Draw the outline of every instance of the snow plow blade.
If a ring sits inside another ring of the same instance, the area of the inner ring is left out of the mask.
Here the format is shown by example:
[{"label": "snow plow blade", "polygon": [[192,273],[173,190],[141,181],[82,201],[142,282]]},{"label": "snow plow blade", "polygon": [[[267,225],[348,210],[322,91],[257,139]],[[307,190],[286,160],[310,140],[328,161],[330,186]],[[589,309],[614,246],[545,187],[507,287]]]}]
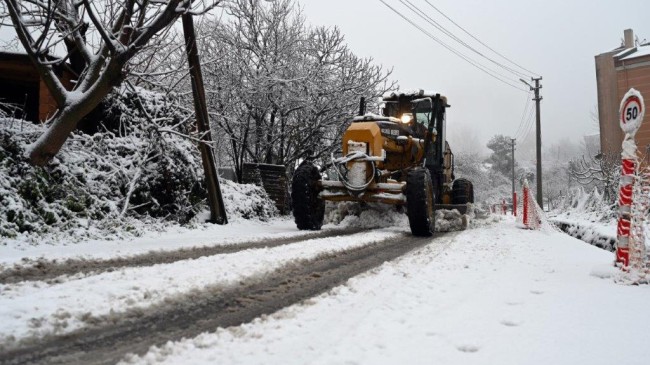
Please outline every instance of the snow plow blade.
[{"label": "snow plow blade", "polygon": [[324,180],[319,182],[322,190],[319,195],[320,199],[331,201],[353,201],[374,202],[397,205],[405,204],[406,198],[403,192],[405,185],[404,183],[371,183],[359,194],[354,195],[339,181],[328,181]]}]

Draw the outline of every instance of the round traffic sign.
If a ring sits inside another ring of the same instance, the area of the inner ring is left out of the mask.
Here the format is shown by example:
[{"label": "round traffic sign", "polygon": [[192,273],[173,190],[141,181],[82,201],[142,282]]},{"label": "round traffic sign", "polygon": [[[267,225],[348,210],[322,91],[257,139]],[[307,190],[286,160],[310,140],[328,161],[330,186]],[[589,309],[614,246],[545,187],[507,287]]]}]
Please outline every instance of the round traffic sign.
[{"label": "round traffic sign", "polygon": [[642,95],[632,87],[625,95],[620,105],[620,125],[623,131],[627,134],[634,134],[638,131],[643,119],[645,111],[645,107]]}]

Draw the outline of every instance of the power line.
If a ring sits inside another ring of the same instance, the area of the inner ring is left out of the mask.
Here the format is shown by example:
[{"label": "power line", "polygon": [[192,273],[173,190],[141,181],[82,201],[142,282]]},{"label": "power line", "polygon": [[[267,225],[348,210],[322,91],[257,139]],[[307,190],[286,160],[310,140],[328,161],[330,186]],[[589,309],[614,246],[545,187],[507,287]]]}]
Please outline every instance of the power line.
[{"label": "power line", "polygon": [[[461,45],[483,58],[506,71],[517,76],[526,76],[526,74],[520,71],[507,66],[489,57],[466,42],[449,30],[443,25],[434,19],[419,7],[409,0],[399,0],[401,4],[407,8],[429,24]],[[530,73],[534,73],[506,57],[474,36],[427,0],[425,0],[431,7],[457,27],[485,47],[517,67]],[[528,110],[531,92],[529,90],[526,100],[525,107],[522,113],[521,120],[515,135],[522,133],[529,134],[531,126],[532,109]],[[510,79],[507,76],[497,73],[500,76],[506,79]],[[525,119],[528,112],[528,120]]]},{"label": "power line", "polygon": [[539,74],[529,70],[515,62],[510,59],[492,48],[473,35],[468,31],[454,21],[435,6],[427,0],[425,0],[426,3],[457,27],[472,38],[505,60],[525,71],[529,73],[537,76]]},{"label": "power line", "polygon": [[525,131],[520,137],[521,138],[516,138],[522,140],[522,142],[526,140],[532,130],[533,123],[533,119],[532,119],[534,108],[531,107],[529,113],[527,120]]},{"label": "power line", "polygon": [[394,12],[403,19],[412,25],[419,30],[424,34],[448,50],[454,54],[485,73],[499,81],[521,91],[527,91],[527,90],[517,86],[517,85],[507,81],[498,76],[499,74],[492,70],[482,65],[477,62],[472,60],[467,56],[456,50],[431,34],[408,18],[400,12],[388,4],[383,0],[378,0],[381,2],[387,7]]},{"label": "power line", "polygon": [[533,109],[532,107],[529,111],[525,126],[524,128],[518,137],[518,139],[522,139],[522,143],[528,137],[532,129],[533,124],[532,121]]},{"label": "power line", "polygon": [[525,107],[522,113],[521,119],[518,127],[514,135],[515,136],[519,134],[521,132],[525,122],[525,118],[527,113],[531,98],[531,91],[529,91],[526,97],[526,102]]},{"label": "power line", "polygon": [[[523,77],[528,78],[529,74],[524,73],[505,65],[489,57],[480,51],[468,44],[435,20],[420,8],[408,0],[399,0],[401,3],[434,27],[442,32],[455,41],[476,54],[504,70],[513,74],[517,77]],[[502,75],[500,76],[507,77]]]}]

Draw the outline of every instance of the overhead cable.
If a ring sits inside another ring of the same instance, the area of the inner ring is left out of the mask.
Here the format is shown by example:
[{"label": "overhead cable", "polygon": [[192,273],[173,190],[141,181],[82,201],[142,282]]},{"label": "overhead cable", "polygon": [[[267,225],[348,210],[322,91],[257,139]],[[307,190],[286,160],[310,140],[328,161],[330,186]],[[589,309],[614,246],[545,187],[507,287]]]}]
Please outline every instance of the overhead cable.
[{"label": "overhead cable", "polygon": [[466,42],[447,29],[421,9],[408,0],[398,0],[406,7],[437,29],[464,47],[498,67],[512,74],[518,78],[529,78],[530,74],[519,71],[511,67],[505,65],[489,57]]},{"label": "overhead cable", "polygon": [[526,92],[527,90],[514,83],[507,80],[509,79],[499,75],[500,74],[473,60],[469,57],[450,46],[430,33],[387,3],[383,0],[378,0],[400,17],[409,23],[425,35],[468,63],[473,66],[497,80],[518,90]]},{"label": "overhead cable", "polygon": [[528,69],[513,61],[507,57],[497,51],[485,43],[458,24],[449,17],[435,6],[428,1],[430,0],[425,0],[426,3],[457,27],[463,31],[463,32],[500,57],[530,74],[535,76],[539,76],[539,74]]}]

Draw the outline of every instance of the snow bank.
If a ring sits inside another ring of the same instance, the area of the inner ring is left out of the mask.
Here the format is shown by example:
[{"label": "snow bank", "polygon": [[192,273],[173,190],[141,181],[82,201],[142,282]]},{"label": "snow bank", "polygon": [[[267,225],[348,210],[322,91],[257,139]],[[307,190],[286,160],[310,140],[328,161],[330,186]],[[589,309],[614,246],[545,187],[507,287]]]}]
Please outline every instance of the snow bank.
[{"label": "snow bank", "polygon": [[[163,133],[172,125],[178,125],[178,133],[190,133],[189,126],[183,127],[184,115],[174,109],[170,101],[157,94],[140,90],[137,94],[112,95],[101,130],[91,135],[78,132],[73,134],[50,164],[43,168],[30,166],[25,157],[26,147],[42,133],[44,127],[13,119],[0,119],[0,242],[5,244],[11,240],[35,244],[60,240],[69,242],[92,238],[114,238],[138,236],[147,230],[159,230],[171,224],[198,224],[197,214],[206,209],[206,198],[201,160],[196,147],[190,139],[171,133]],[[268,219],[277,213],[272,203],[260,187],[223,182],[222,187],[226,209],[231,219]],[[147,117],[133,104],[136,97],[147,112]]]},{"label": "snow bank", "polygon": [[616,240],[616,222],[617,216],[616,209],[616,205],[608,203],[597,189],[587,192],[580,188],[576,188],[565,198],[560,202],[559,208],[551,212],[551,216],[550,221],[555,224],[565,232],[574,237],[609,251],[614,251]]}]

